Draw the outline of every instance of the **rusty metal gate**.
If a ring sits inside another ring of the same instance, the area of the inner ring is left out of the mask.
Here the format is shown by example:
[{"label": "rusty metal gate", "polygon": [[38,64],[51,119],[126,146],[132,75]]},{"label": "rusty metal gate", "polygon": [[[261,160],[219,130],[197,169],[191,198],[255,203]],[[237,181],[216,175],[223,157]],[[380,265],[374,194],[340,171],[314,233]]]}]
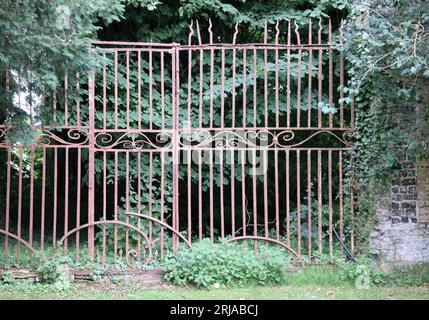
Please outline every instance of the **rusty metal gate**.
[{"label": "rusty metal gate", "polygon": [[15,126],[1,125],[0,130],[0,155],[7,165],[1,173],[0,200],[3,204],[0,220],[0,239],[4,249],[4,258],[25,259],[37,250],[60,250],[78,260],[84,257],[103,263],[110,259],[114,262],[122,258],[144,264],[183,244],[188,246],[207,237],[212,243],[242,241],[257,248],[259,241],[283,246],[300,261],[303,253],[309,256],[343,250],[342,242],[353,250],[353,194],[349,187],[351,165],[349,136],[354,132],[354,105],[344,97],[344,59],[333,43],[342,44],[342,34],[334,41],[330,21],[326,26],[309,22],[304,36],[296,23],[265,25],[262,43],[236,44],[239,33],[237,26],[231,43],[214,43],[211,22],[204,42],[198,23],[191,23],[188,44],[94,42],[94,49],[100,56],[100,67],[86,75],[64,75],[64,87],[42,100],[43,110],[51,110],[36,122],[31,105],[29,112],[34,138],[27,144],[15,141]]}]

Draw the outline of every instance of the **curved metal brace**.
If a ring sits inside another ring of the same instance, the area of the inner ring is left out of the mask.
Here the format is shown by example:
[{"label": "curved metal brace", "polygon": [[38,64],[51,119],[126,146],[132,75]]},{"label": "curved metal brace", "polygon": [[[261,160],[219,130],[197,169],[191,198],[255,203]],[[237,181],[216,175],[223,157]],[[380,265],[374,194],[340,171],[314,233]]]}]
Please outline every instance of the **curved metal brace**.
[{"label": "curved metal brace", "polygon": [[236,241],[243,240],[250,240],[263,241],[270,242],[274,243],[283,247],[296,256],[301,265],[302,268],[304,268],[304,263],[302,260],[300,255],[288,246],[282,242],[272,238],[256,236],[239,236],[241,237],[237,237],[229,239],[228,240],[223,242],[224,244],[229,243]]},{"label": "curved metal brace", "polygon": [[[103,221],[97,221],[92,223],[88,223],[75,228],[69,231],[60,239],[59,243],[61,244],[72,234],[83,229],[91,227],[98,225],[106,225],[110,224],[117,225],[121,225],[134,231],[140,234],[144,239],[148,245],[148,257],[146,258],[146,262],[152,258],[152,246],[146,234],[141,230],[134,226],[122,221],[114,220],[105,220]],[[135,258],[136,258],[137,254],[136,250],[131,249],[126,252],[126,259],[127,265],[131,268],[133,268],[129,261],[129,254]],[[147,262],[144,263],[147,264]]]},{"label": "curved metal brace", "polygon": [[125,214],[130,216],[134,216],[152,221],[159,224],[164,227],[171,231],[175,234],[179,236],[188,246],[190,248],[192,248],[192,244],[179,232],[166,223],[151,216],[137,213],[129,212],[125,213]]},{"label": "curved metal brace", "polygon": [[35,251],[34,249],[29,243],[22,239],[18,237],[18,236],[7,231],[2,229],[0,229],[0,234],[3,234],[12,238],[16,240],[24,245],[33,253],[35,253]]}]

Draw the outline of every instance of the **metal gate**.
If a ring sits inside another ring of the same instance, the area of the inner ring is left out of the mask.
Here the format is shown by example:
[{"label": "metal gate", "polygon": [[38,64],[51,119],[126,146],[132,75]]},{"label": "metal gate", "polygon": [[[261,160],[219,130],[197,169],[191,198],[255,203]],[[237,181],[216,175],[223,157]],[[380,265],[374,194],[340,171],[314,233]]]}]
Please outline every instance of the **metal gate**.
[{"label": "metal gate", "polygon": [[[61,250],[79,260],[84,256],[99,262],[124,258],[130,264],[132,258],[141,263],[146,263],[183,244],[187,246],[208,237],[212,243],[243,241],[245,246],[249,243],[257,250],[258,242],[278,244],[301,261],[303,253],[309,256],[343,250],[341,242],[353,248],[353,192],[348,189],[352,164],[349,152],[354,125],[353,103],[344,96],[344,64],[342,54],[335,49],[331,24],[314,26],[310,20],[302,35],[296,23],[265,25],[262,43],[236,44],[240,34],[237,26],[231,43],[214,43],[211,21],[205,43],[198,24],[190,24],[189,44],[94,42],[94,48],[100,55],[100,67],[85,76],[64,74],[64,87],[42,101],[52,112],[39,123],[32,121],[32,105],[29,111],[34,139],[27,145],[13,140],[15,127],[2,125],[0,129],[0,154],[8,164],[1,174],[0,199],[4,204],[0,228],[5,258],[13,257],[21,262],[21,246],[28,248],[28,258],[36,250]],[[341,29],[336,44],[342,44]]]}]

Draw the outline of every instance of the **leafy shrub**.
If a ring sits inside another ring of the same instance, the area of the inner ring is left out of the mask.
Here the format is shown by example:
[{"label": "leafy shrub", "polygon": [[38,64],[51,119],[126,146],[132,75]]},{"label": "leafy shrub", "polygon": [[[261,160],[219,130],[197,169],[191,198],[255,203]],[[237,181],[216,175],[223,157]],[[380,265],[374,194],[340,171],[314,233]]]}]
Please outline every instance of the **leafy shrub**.
[{"label": "leafy shrub", "polygon": [[47,256],[41,255],[37,258],[38,262],[38,266],[36,270],[38,279],[41,283],[46,284],[53,284],[57,289],[61,290],[65,290],[70,288],[72,280],[73,280],[72,276],[67,273],[68,263],[69,265],[70,260],[69,258],[61,255]]},{"label": "leafy shrub", "polygon": [[0,283],[8,285],[8,284],[12,285],[16,283],[16,280],[12,272],[8,271],[7,271],[2,274],[1,273],[0,279]]},{"label": "leafy shrub", "polygon": [[374,266],[371,259],[366,256],[358,256],[356,262],[348,261],[344,261],[340,266],[340,275],[343,280],[349,280],[354,282],[356,286],[368,287],[372,285],[385,285],[388,281],[388,274]]},{"label": "leafy shrub", "polygon": [[249,244],[247,250],[243,250],[243,246],[236,244],[210,244],[209,239],[205,239],[199,243],[194,245],[192,249],[185,249],[178,251],[175,255],[171,254],[167,256],[164,263],[164,267],[166,272],[165,279],[179,285],[196,285],[197,287],[208,288],[220,286],[232,287],[237,286],[278,284],[283,282],[286,268],[291,268],[290,260],[284,250],[277,248],[267,248],[261,245],[259,251],[255,253]]}]

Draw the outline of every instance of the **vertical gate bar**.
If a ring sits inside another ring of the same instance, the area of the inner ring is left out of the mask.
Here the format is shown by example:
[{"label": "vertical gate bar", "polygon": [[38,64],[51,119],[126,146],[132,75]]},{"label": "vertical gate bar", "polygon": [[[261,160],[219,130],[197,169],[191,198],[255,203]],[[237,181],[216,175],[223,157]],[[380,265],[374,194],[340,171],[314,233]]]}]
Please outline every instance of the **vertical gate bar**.
[{"label": "vertical gate bar", "polygon": [[[33,234],[34,206],[34,146],[31,147],[30,164],[30,206],[29,211],[30,209],[29,216],[30,214],[29,221],[29,242],[30,246],[33,246]],[[30,257],[32,257],[32,252],[30,252]]]},{"label": "vertical gate bar", "polygon": [[[23,156],[23,148],[19,148],[19,173],[18,198],[17,227],[17,234],[18,238],[21,238],[21,232],[22,212],[22,186]],[[20,261],[20,254],[21,244],[19,241],[17,244],[17,253],[16,260],[18,264]]]},{"label": "vertical gate bar", "polygon": [[[107,220],[107,152],[105,152],[107,151],[103,152],[103,220]],[[103,261],[102,259],[103,265],[106,261],[106,228],[104,225],[102,229],[103,234],[102,243],[102,255]]]},{"label": "vertical gate bar", "polygon": [[[245,177],[246,177],[245,172],[245,150],[241,150],[241,163],[242,193],[242,235],[246,237],[247,227],[247,221],[246,216],[247,218],[247,213],[246,209],[247,205],[246,203],[247,201],[246,196]],[[235,233],[231,235],[235,238]]]},{"label": "vertical gate bar", "polygon": [[243,128],[247,127],[247,113],[246,104],[247,84],[247,53],[246,49],[243,49],[243,83],[242,94],[243,98],[242,102],[243,110],[243,115],[242,126]]},{"label": "vertical gate bar", "polygon": [[235,128],[236,124],[235,118],[236,108],[235,104],[236,100],[236,87],[235,89],[236,81],[236,51],[235,44],[232,50],[232,96],[232,128]]},{"label": "vertical gate bar", "polygon": [[199,237],[199,241],[203,240],[202,239],[202,190],[202,159],[201,150],[198,150],[198,197],[199,201],[198,202],[199,206],[198,207],[198,211]]},{"label": "vertical gate bar", "polygon": [[[160,219],[163,223],[164,221],[164,196],[165,180],[164,182],[165,170],[164,166],[165,160],[165,156],[164,151],[161,151],[160,154],[161,175],[160,180],[160,187],[161,191],[160,200]],[[160,249],[161,257],[164,257],[164,228],[165,227],[161,226],[160,233]],[[175,223],[174,214],[173,217],[173,228],[175,227]]]},{"label": "vertical gate bar", "polygon": [[137,70],[138,74],[137,92],[138,98],[137,104],[138,122],[138,129],[141,130],[141,117],[142,119],[141,112],[141,51],[137,51],[137,62],[138,66]]},{"label": "vertical gate bar", "polygon": [[351,222],[350,240],[351,252],[353,254],[354,254],[355,246],[354,224],[354,193],[353,182],[354,184],[353,177],[354,168],[353,163],[353,156],[351,152],[350,155],[350,161],[352,169],[351,171],[350,186],[350,212],[351,218],[350,216]]},{"label": "vertical gate bar", "polygon": [[[342,169],[343,163],[343,153],[341,149],[338,153],[339,155],[338,167],[339,181],[339,210],[340,236],[341,241],[344,241],[344,237],[343,232],[344,234],[343,227],[343,214],[344,216],[343,209],[343,167]],[[341,245],[341,252],[343,252],[343,248]]]},{"label": "vertical gate bar", "polygon": [[[10,200],[11,178],[11,168],[12,164],[11,157],[11,147],[8,147],[7,170],[7,176],[6,197],[6,208],[5,227],[5,231],[9,233],[10,215]],[[8,242],[9,238],[6,234],[5,236],[4,255],[5,260],[8,259],[9,251],[9,244]]]},{"label": "vertical gate bar", "polygon": [[[69,179],[69,148],[65,148],[65,177],[64,175],[65,182],[64,203],[64,234],[67,234],[68,230],[68,207]],[[63,246],[64,251],[64,255],[68,255],[68,242],[67,237],[64,242],[64,248]]]},{"label": "vertical gate bar", "polygon": [[[333,59],[332,54],[333,56],[332,47],[332,36],[331,19],[329,19],[328,28],[329,48],[329,105],[332,109],[333,105]],[[333,114],[331,111],[329,114],[329,127],[332,128],[333,126]]]},{"label": "vertical gate bar", "polygon": [[308,257],[311,258],[312,242],[312,231],[312,205],[311,184],[311,150],[308,150],[307,153],[307,215],[308,247]]},{"label": "vertical gate bar", "polygon": [[57,100],[56,95],[56,90],[54,90],[53,93],[53,121],[56,122],[57,122],[57,111],[56,109],[57,107],[56,98]]},{"label": "vertical gate bar", "polygon": [[[149,177],[148,175],[149,183],[149,206],[148,204],[149,210],[149,216],[151,216],[151,218],[153,214],[152,205],[152,201],[153,195],[152,191],[153,183],[153,154],[151,151],[149,154]],[[149,221],[149,240],[152,241],[152,231],[153,233],[152,226],[152,221]]]},{"label": "vertical gate bar", "polygon": [[[310,129],[311,125],[311,119],[312,99],[312,93],[311,95],[312,89],[312,57],[313,53],[312,49],[309,49],[308,52],[308,104],[308,114],[307,112],[308,118],[307,125]],[[309,19],[308,34],[308,43],[311,47],[312,43],[312,27],[311,18]]]},{"label": "vertical gate bar", "polygon": [[225,79],[225,49],[222,48],[221,51],[221,128],[224,128],[225,112],[224,110],[225,106],[225,89],[224,85]]},{"label": "vertical gate bar", "polygon": [[332,205],[333,207],[332,188],[332,150],[328,150],[328,177],[329,207],[329,253],[332,257],[333,249],[333,236],[332,232],[333,226],[333,210]]},{"label": "vertical gate bar", "polygon": [[[148,52],[149,56],[149,129],[152,129],[153,127],[153,72],[152,68],[153,60],[153,56],[152,51],[150,51]],[[174,75],[171,76],[174,77]]]},{"label": "vertical gate bar", "polygon": [[296,197],[297,203],[297,251],[298,255],[301,255],[301,187],[300,182],[301,184],[300,171],[300,151],[298,148],[296,151],[296,164],[297,170],[296,168],[297,189],[297,199]]},{"label": "vertical gate bar", "polygon": [[106,55],[104,52],[103,58],[104,56],[103,69],[103,129],[106,130],[107,128],[107,79],[106,60]]},{"label": "vertical gate bar", "polygon": [[187,116],[188,126],[186,126],[190,129],[192,127],[191,116],[191,104],[192,84],[192,52],[191,48],[189,48],[188,53],[188,111],[187,109],[188,114]]},{"label": "vertical gate bar", "polygon": [[[114,104],[115,112],[114,110],[115,118],[115,129],[118,129],[118,49],[116,49],[115,52],[114,72]],[[115,227],[116,229],[116,224]]]},{"label": "vertical gate bar", "polygon": [[[257,237],[257,197],[256,178],[256,149],[252,149],[252,156],[253,164],[252,162],[253,186],[253,212],[254,216],[253,223],[253,235]],[[254,249],[256,252],[257,248],[257,244],[255,240],[254,245]]]},{"label": "vertical gate bar", "polygon": [[[138,202],[137,206],[138,214],[142,214],[141,205],[142,200],[141,197],[141,169],[141,152],[137,152],[137,184]],[[141,236],[139,233],[137,240],[137,251],[139,262],[141,258]],[[137,226],[138,230],[141,230],[141,220],[139,216],[138,219]]]},{"label": "vertical gate bar", "polygon": [[322,252],[322,172],[321,168],[322,162],[322,151],[318,149],[318,245],[319,253],[321,256]]},{"label": "vertical gate bar", "polygon": [[257,65],[257,51],[255,47],[253,50],[253,125],[256,129],[257,123],[257,77],[256,79],[257,73],[256,74]]},{"label": "vertical gate bar", "polygon": [[275,212],[276,232],[276,240],[279,240],[280,235],[280,231],[279,210],[279,183],[278,178],[279,180],[278,171],[278,151],[279,150],[275,149],[274,154],[274,166],[275,172],[274,176],[275,184]]},{"label": "vertical gate bar", "polygon": [[76,92],[77,96],[76,101],[76,110],[77,122],[77,126],[80,127],[81,123],[81,119],[80,102],[80,75],[78,72],[76,75]]},{"label": "vertical gate bar", "polygon": [[[220,209],[221,229],[221,234],[222,244],[224,239],[225,234],[224,225],[225,224],[224,219],[224,190],[223,185],[224,181],[223,173],[224,175],[223,168],[223,152],[221,149],[219,152],[220,155],[219,160],[219,171],[220,199]],[[234,231],[234,227],[232,227],[233,229]],[[233,221],[232,224],[234,224]],[[234,233],[235,232],[231,233],[234,234]]]},{"label": "vertical gate bar", "polygon": [[[95,193],[95,143],[94,139],[95,119],[94,120],[95,112],[95,71],[91,70],[89,74],[88,84],[89,94],[89,121],[88,144],[88,149],[89,153],[88,158],[88,223],[94,223],[95,207],[94,209]],[[90,262],[94,262],[94,226],[90,226],[88,230],[88,251]]]},{"label": "vertical gate bar", "polygon": [[343,50],[342,46],[344,42],[343,33],[343,21],[341,21],[339,32],[339,41],[341,49],[340,54],[340,71],[339,69],[340,75],[340,93],[339,91],[340,99],[340,104],[339,102],[340,110],[340,128],[344,128],[344,106],[343,102],[344,94],[344,59]]},{"label": "vertical gate bar", "polygon": [[[118,219],[118,152],[114,152],[114,220],[117,221]],[[115,223],[114,228],[114,262],[116,265],[118,250],[118,227]]]},{"label": "vertical gate bar", "polygon": [[288,20],[287,42],[288,47],[287,52],[287,68],[286,73],[287,77],[286,81],[287,81],[286,85],[287,91],[287,126],[289,129],[290,125],[290,117],[291,107],[290,102],[291,104],[291,98],[290,93],[291,95],[290,80],[290,50],[289,46],[291,45],[291,29],[290,20]]},{"label": "vertical gate bar", "polygon": [[165,127],[165,97],[164,78],[164,52],[160,52],[160,59],[161,69],[160,71],[161,73],[160,77],[161,87],[161,127],[164,131]]},{"label": "vertical gate bar", "polygon": [[286,164],[286,215],[286,229],[287,245],[290,246],[290,194],[289,173],[290,171],[289,164],[290,158],[289,160],[290,153],[289,155],[289,150],[285,150]]},{"label": "vertical gate bar", "polygon": [[[79,146],[77,149],[77,175],[76,173],[77,180],[76,178],[77,182],[76,207],[76,226],[77,228],[80,224],[80,220],[81,212],[80,208],[81,194],[81,149]],[[79,253],[80,237],[80,231],[77,231],[76,236],[76,260],[79,261],[79,257],[80,257]]]},{"label": "vertical gate bar", "polygon": [[354,98],[352,95],[351,108],[351,114],[350,119],[351,123],[350,126],[353,131],[355,127],[355,119],[354,121],[355,117],[354,112],[355,107],[354,102]]},{"label": "vertical gate bar", "polygon": [[268,152],[267,150],[263,150],[263,158],[262,156],[263,161],[262,168],[263,166],[264,176],[264,204],[264,224],[265,236],[267,239],[268,235],[268,181],[267,177],[268,165]]},{"label": "vertical gate bar", "polygon": [[[125,212],[128,213],[129,211],[129,182],[130,184],[129,177],[129,173],[130,175],[129,168],[129,153],[127,150],[125,153],[125,176],[126,174],[125,181]],[[126,228],[125,233],[125,253],[129,252],[129,230],[130,229]],[[129,224],[129,217],[130,216],[126,215],[126,223]]]},{"label": "vertical gate bar", "polygon": [[192,189],[192,151],[189,149],[187,153],[187,162],[188,160],[187,167],[187,189],[188,199],[187,198],[188,205],[188,241],[191,242],[192,236],[192,199],[191,195]]},{"label": "vertical gate bar", "polygon": [[230,158],[231,164],[231,212],[231,220],[232,234],[235,234],[235,154],[234,149],[230,151],[231,156],[231,160]]},{"label": "vertical gate bar", "polygon": [[[318,127],[321,128],[322,126],[322,110],[320,104],[322,101],[322,57],[323,53],[322,49],[319,49],[318,58],[318,109]],[[318,40],[318,44],[321,45],[321,35],[322,29],[321,18],[319,21]]]},{"label": "vertical gate bar", "polygon": [[65,126],[68,126],[68,75],[67,71],[65,71],[64,80],[64,122]]},{"label": "vertical gate bar", "polygon": [[210,80],[209,78],[210,84],[210,94],[209,98],[210,116],[210,128],[213,128],[213,119],[214,113],[213,115],[214,110],[213,109],[214,105],[213,104],[214,84],[214,50],[212,49],[210,49]]},{"label": "vertical gate bar", "polygon": [[131,128],[130,127],[130,55],[128,49],[126,52],[126,111],[127,129]]},{"label": "vertical gate bar", "polygon": [[[180,155],[179,144],[179,119],[180,97],[180,69],[179,48],[179,44],[175,44],[174,50],[174,54],[175,60],[174,59],[175,94],[175,101],[173,104],[173,122],[174,128],[173,143],[173,190],[173,219],[175,219],[175,226],[178,233],[180,231],[179,220],[179,202],[178,204],[179,196],[179,159]],[[179,239],[175,232],[173,235],[173,250],[175,250],[178,245]]]},{"label": "vertical gate bar", "polygon": [[276,28],[275,43],[276,46],[275,51],[275,68],[276,66],[275,73],[275,99],[276,115],[275,120],[276,118],[276,127],[279,127],[279,53],[278,48],[279,36],[279,32],[280,32],[278,27],[279,25],[279,21],[277,20],[275,28]]},{"label": "vertical gate bar", "polygon": [[203,76],[204,76],[203,72],[204,60],[203,62],[204,57],[204,53],[202,47],[200,50],[199,72],[200,70],[199,89],[199,128],[202,128],[202,121],[203,103]]},{"label": "vertical gate bar", "polygon": [[209,158],[210,156],[209,165],[209,183],[210,195],[209,193],[210,199],[210,240],[211,244],[213,244],[214,236],[214,218],[213,197],[213,149],[209,149]]},{"label": "vertical gate bar", "polygon": [[[42,186],[41,207],[41,230],[40,234],[41,250],[44,250],[44,242],[45,214],[45,206],[46,186],[46,149],[47,148],[43,147],[42,164]],[[8,213],[8,205],[6,208],[6,213]],[[10,160],[8,160],[8,165],[10,162]],[[9,198],[7,195],[7,199]],[[9,166],[8,169],[9,171]]]},{"label": "vertical gate bar", "polygon": [[[264,50],[264,103],[265,123],[265,127],[268,127],[268,76],[267,72],[268,56],[268,52],[266,48]],[[268,33],[267,26],[267,22],[265,19],[264,34],[264,44],[267,45]]]},{"label": "vertical gate bar", "polygon": [[[297,89],[297,127],[300,127],[301,107],[301,87],[302,57],[302,48],[298,49],[298,68]],[[300,36],[298,29],[298,25],[295,19],[295,30],[297,39],[297,43],[299,46],[301,45]]]},{"label": "vertical gate bar", "polygon": [[57,152],[57,147],[54,147],[54,180],[53,189],[54,187],[53,194],[53,198],[54,196],[53,203],[54,201],[53,208],[53,250],[55,253],[56,245],[56,235],[57,215],[57,190],[58,184],[57,179],[58,181],[57,174],[58,166],[57,159],[58,155]]}]

